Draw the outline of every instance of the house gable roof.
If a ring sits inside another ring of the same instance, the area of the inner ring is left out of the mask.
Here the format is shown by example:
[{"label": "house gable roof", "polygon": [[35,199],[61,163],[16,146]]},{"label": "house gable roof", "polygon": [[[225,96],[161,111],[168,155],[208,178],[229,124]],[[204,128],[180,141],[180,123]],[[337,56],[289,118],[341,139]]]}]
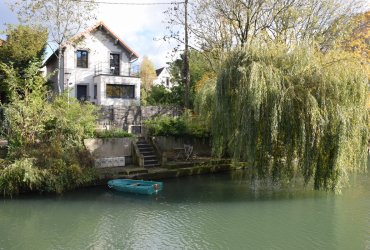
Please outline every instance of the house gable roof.
[{"label": "house gable roof", "polygon": [[[115,40],[125,49],[130,53],[133,58],[133,59],[137,59],[140,56],[134,51],[125,43],[111,30],[108,27],[103,21],[101,21],[89,28],[85,31],[76,35],[70,39],[64,44],[62,45],[63,49],[68,44],[72,44],[80,39],[84,38],[87,35],[98,29],[104,29],[107,33],[109,35]],[[55,57],[59,52],[59,50],[56,50],[44,63],[45,65],[49,63],[53,57]]]},{"label": "house gable roof", "polygon": [[166,67],[163,67],[158,69],[157,68],[156,73],[157,77],[162,73],[165,68]]}]

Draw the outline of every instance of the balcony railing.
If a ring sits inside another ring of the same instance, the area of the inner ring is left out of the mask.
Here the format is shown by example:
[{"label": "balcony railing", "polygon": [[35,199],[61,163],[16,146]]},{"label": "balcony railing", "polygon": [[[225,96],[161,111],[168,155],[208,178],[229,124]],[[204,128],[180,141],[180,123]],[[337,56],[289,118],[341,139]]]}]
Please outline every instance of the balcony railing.
[{"label": "balcony railing", "polygon": [[115,76],[113,75],[119,76],[138,77],[139,75],[139,65],[133,65],[135,66],[130,65],[129,67],[121,67],[121,69],[115,69],[117,68],[111,66],[110,63],[106,63],[100,62],[95,65],[95,76],[100,75],[110,75]]}]

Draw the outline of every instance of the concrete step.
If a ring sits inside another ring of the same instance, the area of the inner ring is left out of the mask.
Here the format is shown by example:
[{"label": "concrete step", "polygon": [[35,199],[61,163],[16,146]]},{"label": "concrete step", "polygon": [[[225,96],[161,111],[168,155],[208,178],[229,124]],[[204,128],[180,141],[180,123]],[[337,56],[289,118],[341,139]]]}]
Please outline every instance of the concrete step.
[{"label": "concrete step", "polygon": [[143,138],[139,138],[139,139],[136,144],[138,148],[140,153],[143,155],[144,159],[144,167],[156,167],[160,166],[159,162],[152,146]]},{"label": "concrete step", "polygon": [[146,150],[140,150],[139,149],[140,153],[147,154],[145,155],[151,154],[155,155],[154,151],[151,149],[150,150],[148,149]]},{"label": "concrete step", "polygon": [[156,159],[150,160],[144,159],[144,165],[147,164],[153,164],[158,163],[158,160]]},{"label": "concrete step", "polygon": [[155,167],[159,167],[161,165],[158,163],[156,164],[144,164],[144,167],[147,168]]},{"label": "concrete step", "polygon": [[154,155],[144,155],[144,159],[146,160],[150,160],[153,159],[157,160],[157,156],[153,154]]}]

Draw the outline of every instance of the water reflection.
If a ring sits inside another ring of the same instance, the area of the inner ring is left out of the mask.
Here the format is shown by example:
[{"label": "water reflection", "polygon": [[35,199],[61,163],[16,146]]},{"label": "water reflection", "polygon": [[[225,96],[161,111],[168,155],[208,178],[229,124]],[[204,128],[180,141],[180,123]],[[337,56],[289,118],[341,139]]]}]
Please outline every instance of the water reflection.
[{"label": "water reflection", "polygon": [[175,249],[179,248],[202,249],[370,249],[370,184],[368,176],[361,175],[353,177],[351,188],[344,190],[342,195],[303,189],[296,183],[290,186],[277,189],[252,189],[250,180],[245,172],[234,172],[227,174],[209,175],[167,180],[163,192],[156,196],[146,196],[114,192],[104,187],[90,188],[67,193],[62,196],[46,195],[33,195],[0,201],[0,249]]}]

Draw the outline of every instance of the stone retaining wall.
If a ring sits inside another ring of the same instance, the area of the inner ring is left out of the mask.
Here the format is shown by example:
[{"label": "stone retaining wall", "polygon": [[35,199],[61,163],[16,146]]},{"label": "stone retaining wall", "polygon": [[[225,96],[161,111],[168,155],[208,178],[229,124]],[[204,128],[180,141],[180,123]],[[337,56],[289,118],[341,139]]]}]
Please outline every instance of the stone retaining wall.
[{"label": "stone retaining wall", "polygon": [[100,108],[100,113],[98,123],[105,128],[109,129],[112,127],[118,128],[122,128],[127,131],[130,124],[131,125],[140,125],[143,121],[157,117],[162,116],[170,116],[174,117],[178,116],[182,114],[181,108],[175,107],[148,106],[147,106],[105,106]]}]

